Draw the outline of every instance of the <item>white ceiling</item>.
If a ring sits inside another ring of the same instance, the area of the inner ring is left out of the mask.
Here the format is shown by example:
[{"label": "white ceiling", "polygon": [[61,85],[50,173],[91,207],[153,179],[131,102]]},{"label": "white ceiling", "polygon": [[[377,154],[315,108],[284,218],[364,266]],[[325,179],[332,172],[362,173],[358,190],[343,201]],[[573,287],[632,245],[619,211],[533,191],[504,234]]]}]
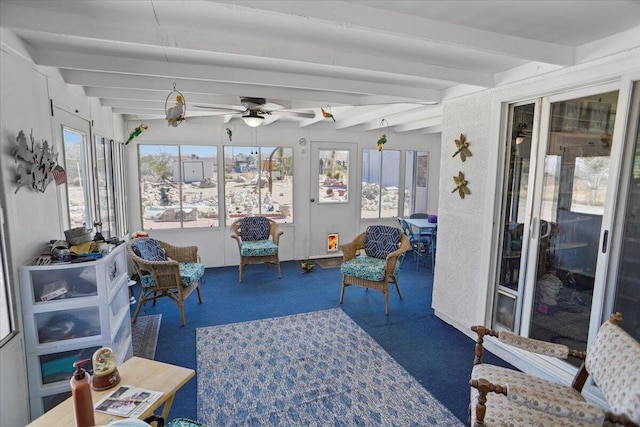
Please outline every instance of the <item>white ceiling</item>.
[{"label": "white ceiling", "polygon": [[[67,84],[81,86],[87,96],[96,98],[129,121],[162,117],[174,84],[187,100],[187,116],[212,115],[221,122],[235,117],[195,107],[203,104],[222,108],[239,107],[239,96],[264,97],[268,102],[292,109],[329,109],[336,119],[335,128],[379,129],[382,119],[396,132],[418,130],[425,133],[441,132],[441,101],[464,94],[497,86],[640,46],[640,0],[490,1],[434,1],[194,1],[142,0],[120,1],[0,0],[0,26],[13,31],[27,45],[35,64],[58,68]],[[328,125],[320,113],[313,120],[273,114],[267,118],[266,124],[279,120],[295,121],[300,127]]]}]

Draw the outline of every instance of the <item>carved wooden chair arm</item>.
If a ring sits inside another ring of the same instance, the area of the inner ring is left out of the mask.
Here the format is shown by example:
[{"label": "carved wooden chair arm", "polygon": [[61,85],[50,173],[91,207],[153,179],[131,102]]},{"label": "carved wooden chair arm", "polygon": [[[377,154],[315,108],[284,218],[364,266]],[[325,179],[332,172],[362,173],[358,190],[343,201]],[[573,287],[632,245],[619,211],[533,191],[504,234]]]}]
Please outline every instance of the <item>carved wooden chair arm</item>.
[{"label": "carved wooden chair arm", "polygon": [[507,345],[538,354],[554,357],[562,359],[566,359],[570,356],[576,357],[583,360],[586,358],[586,352],[570,348],[566,345],[547,342],[520,336],[507,331],[498,331],[487,328],[483,326],[472,326],[471,328],[477,335],[475,351],[474,365],[480,364],[483,351],[484,336],[492,336],[497,338],[503,343]]},{"label": "carved wooden chair arm", "polygon": [[502,394],[507,397],[509,403],[525,406],[551,415],[589,423],[595,425],[610,425],[604,422],[629,427],[639,427],[627,416],[605,411],[597,404],[579,400],[571,401],[570,399],[558,401],[543,391],[499,384],[494,384],[484,379],[473,379],[469,381],[470,386],[478,390],[478,400],[476,408],[476,426],[485,426],[484,419],[486,411],[487,394],[492,393]]}]

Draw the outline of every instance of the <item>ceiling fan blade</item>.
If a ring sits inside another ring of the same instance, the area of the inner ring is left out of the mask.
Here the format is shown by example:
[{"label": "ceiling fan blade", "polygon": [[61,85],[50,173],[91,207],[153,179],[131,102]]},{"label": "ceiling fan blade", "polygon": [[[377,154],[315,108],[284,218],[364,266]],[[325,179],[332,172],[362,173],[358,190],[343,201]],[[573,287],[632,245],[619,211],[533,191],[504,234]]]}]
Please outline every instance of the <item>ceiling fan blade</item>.
[{"label": "ceiling fan blade", "polygon": [[316,117],[316,113],[310,110],[304,111],[281,110],[275,110],[273,111],[269,111],[268,114],[285,115],[301,118],[312,119]]},{"label": "ceiling fan blade", "polygon": [[202,105],[198,104],[199,105],[193,105],[193,107],[201,109],[212,110],[214,110],[222,112],[226,112],[230,114],[242,114],[246,112],[247,110],[242,107],[218,107],[206,105]]}]

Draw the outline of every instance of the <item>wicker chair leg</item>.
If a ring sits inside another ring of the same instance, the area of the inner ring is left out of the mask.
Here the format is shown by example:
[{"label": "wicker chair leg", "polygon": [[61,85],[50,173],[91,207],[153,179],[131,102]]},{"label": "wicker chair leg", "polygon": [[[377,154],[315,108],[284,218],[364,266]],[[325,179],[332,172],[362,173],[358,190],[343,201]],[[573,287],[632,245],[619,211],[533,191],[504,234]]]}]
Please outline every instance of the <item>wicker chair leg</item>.
[{"label": "wicker chair leg", "polygon": [[241,284],[243,277],[243,264],[242,259],[239,266],[239,281]]},{"label": "wicker chair leg", "polygon": [[146,293],[143,288],[140,296],[138,300],[138,302],[134,315],[132,319],[132,323],[136,323],[140,310],[142,306],[147,299],[146,298]]},{"label": "wicker chair leg", "polygon": [[196,290],[198,298],[199,303],[201,304],[202,302],[202,300],[200,288],[200,284],[198,282]]},{"label": "wicker chair leg", "polygon": [[339,303],[342,304],[343,302],[345,288],[346,286],[343,278],[343,281],[341,291]]},{"label": "wicker chair leg", "polygon": [[180,313],[181,321],[181,326],[184,326],[186,323],[184,311],[184,306],[183,302],[179,302],[178,305]]},{"label": "wicker chair leg", "polygon": [[279,260],[276,260],[276,262],[278,273],[278,278],[281,278],[282,277],[280,264]]},{"label": "wicker chair leg", "polygon": [[394,276],[392,276],[391,279],[396,288],[398,294],[400,299],[402,299],[403,298],[401,294],[397,280],[398,279]]},{"label": "wicker chair leg", "polygon": [[388,292],[384,292],[383,290],[385,301],[385,314],[388,315],[389,313],[389,303]]}]

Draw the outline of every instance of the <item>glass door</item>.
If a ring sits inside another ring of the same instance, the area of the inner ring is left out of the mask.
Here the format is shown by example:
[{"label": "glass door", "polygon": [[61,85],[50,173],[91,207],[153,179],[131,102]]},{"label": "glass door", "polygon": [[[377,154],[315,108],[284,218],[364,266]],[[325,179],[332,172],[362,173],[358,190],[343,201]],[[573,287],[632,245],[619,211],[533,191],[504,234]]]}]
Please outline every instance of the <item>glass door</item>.
[{"label": "glass door", "polygon": [[614,283],[613,307],[612,312],[620,312],[624,318],[620,326],[636,339],[640,341],[640,278],[638,274],[640,270],[640,82],[636,82],[634,88],[627,141],[629,155],[624,156],[627,162],[624,169],[629,171],[626,176],[627,180],[626,198],[621,208],[622,216],[621,239],[617,267],[614,272]]},{"label": "glass door", "polygon": [[[496,255],[496,276],[492,326],[497,329],[506,329],[523,336],[567,345],[578,350],[585,350],[589,341],[611,311],[623,311],[627,330],[635,336],[640,335],[640,287],[636,278],[640,262],[640,156],[638,130],[640,95],[635,95],[627,142],[622,146],[622,139],[614,129],[616,120],[622,130],[625,116],[615,117],[619,104],[617,83],[599,86],[510,105],[507,144],[505,151],[500,226]],[[580,365],[580,360],[569,359],[570,364],[560,363],[560,368]],[[617,223],[615,241],[609,242],[613,224]],[[616,209],[617,193],[627,196]],[[619,103],[626,111],[628,99],[624,97]],[[629,170],[628,184],[623,183]],[[620,170],[625,171],[619,183]]]},{"label": "glass door", "polygon": [[357,235],[355,219],[358,219],[357,198],[361,196],[359,191],[354,189],[358,175],[357,167],[358,163],[355,144],[343,143],[332,143],[312,141],[310,149],[310,174],[312,178],[309,193],[309,234],[308,253],[310,258],[317,258],[341,255],[339,245],[349,242]]},{"label": "glass door", "polygon": [[[530,231],[530,251],[527,261],[528,269],[527,280],[529,320],[522,333],[532,338],[564,344],[579,350],[586,349],[592,313],[600,317],[600,307],[592,307],[595,287],[605,285],[596,281],[600,238],[603,233],[603,217],[607,192],[613,179],[609,180],[609,168],[613,127],[618,99],[618,91],[612,91],[549,103],[547,114],[548,131],[539,148],[533,213]],[[570,360],[576,367],[581,361]]]},{"label": "glass door", "polygon": [[538,103],[525,103],[527,104],[511,106],[511,124],[509,145],[506,153],[505,178],[502,203],[505,208],[502,215],[501,243],[499,256],[497,292],[495,302],[493,327],[507,329],[515,333],[519,333],[520,317],[524,287],[524,281],[526,265],[527,238],[528,228],[524,226],[530,222],[531,200],[529,188],[532,187],[533,175],[529,173],[532,157],[532,142],[537,139],[537,118],[534,126]]}]

